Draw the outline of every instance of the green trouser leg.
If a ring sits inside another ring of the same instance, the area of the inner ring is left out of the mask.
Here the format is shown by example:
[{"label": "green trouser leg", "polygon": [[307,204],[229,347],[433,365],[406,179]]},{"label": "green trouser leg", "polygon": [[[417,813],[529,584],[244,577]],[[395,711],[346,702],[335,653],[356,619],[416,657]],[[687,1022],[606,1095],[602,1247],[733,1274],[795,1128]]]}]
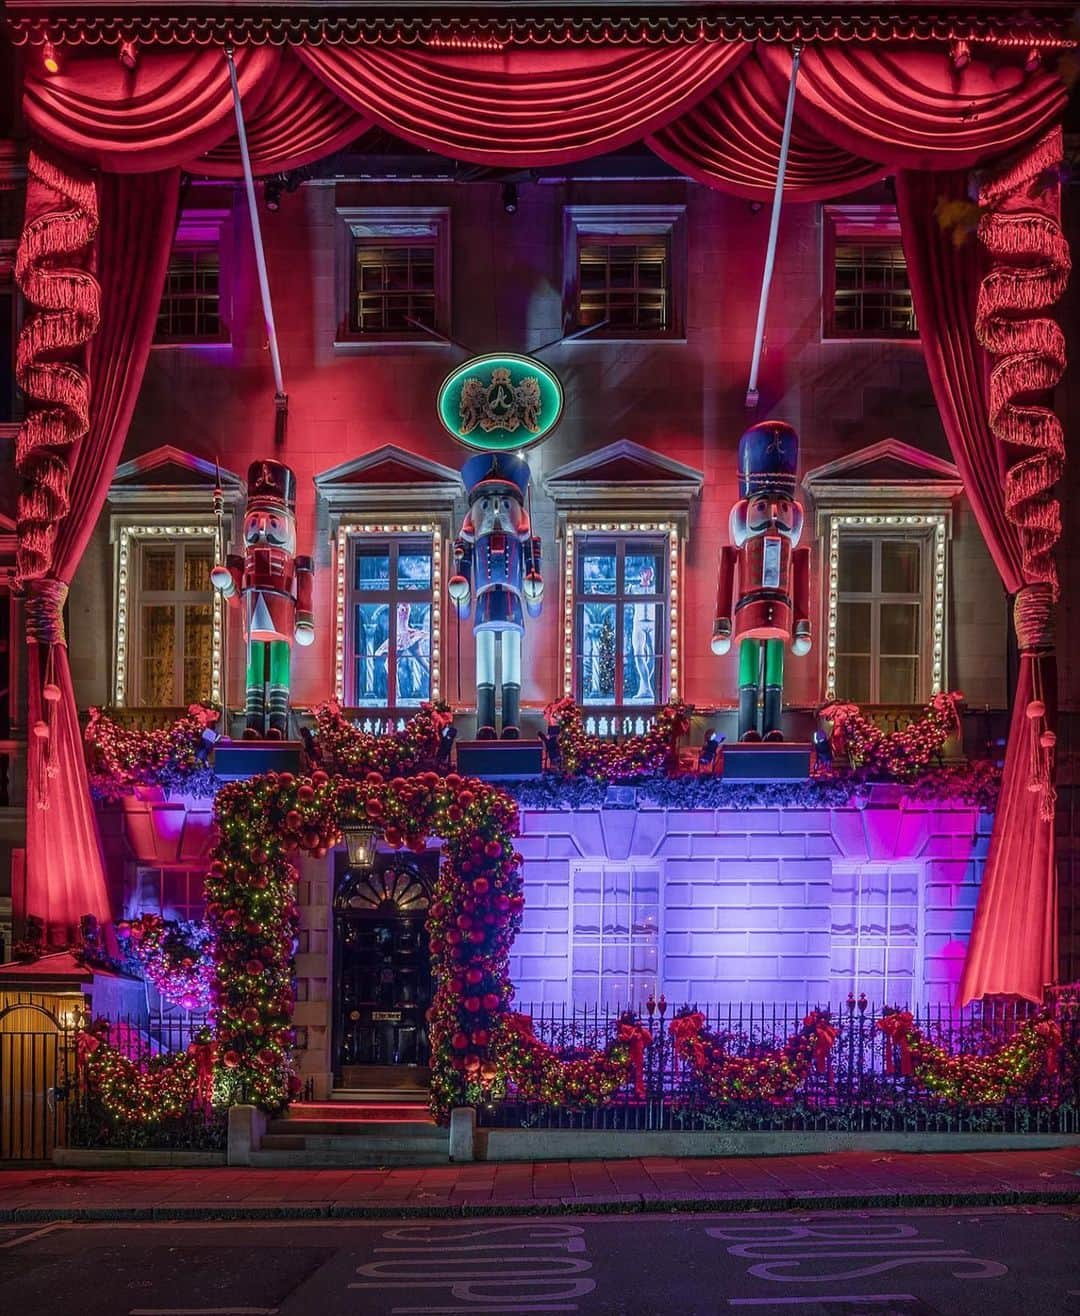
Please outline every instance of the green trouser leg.
[{"label": "green trouser leg", "polygon": [[739,689],[738,740],[755,739],[759,737],[757,725],[757,709],[760,678],[760,655],[761,643],[756,639],[749,638],[741,640],[739,652]]},{"label": "green trouser leg", "polygon": [[765,655],[764,706],[762,734],[767,739],[782,739],[781,716],[784,657],[784,641],[777,639],[771,639],[765,642]]},{"label": "green trouser leg", "polygon": [[[266,734],[268,729],[283,737],[287,729],[290,685],[289,675],[290,663],[290,645],[285,641],[262,642],[253,640],[249,646],[246,686],[246,729],[259,735]],[[269,670],[267,673],[267,649],[269,649]]]},{"label": "green trouser leg", "polygon": [[270,645],[270,676],[268,696],[269,704],[269,735],[274,738],[287,738],[290,696],[290,645],[285,641],[273,641]]}]

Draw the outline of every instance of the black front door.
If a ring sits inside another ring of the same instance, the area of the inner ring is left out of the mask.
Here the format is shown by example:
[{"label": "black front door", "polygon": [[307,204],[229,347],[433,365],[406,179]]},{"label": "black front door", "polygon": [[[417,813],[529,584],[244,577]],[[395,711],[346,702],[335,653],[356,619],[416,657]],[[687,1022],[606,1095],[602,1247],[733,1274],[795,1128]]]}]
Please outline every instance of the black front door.
[{"label": "black front door", "polygon": [[426,1017],[433,990],[425,922],[431,881],[420,865],[388,856],[386,864],[369,873],[343,873],[335,899],[335,968],[336,972],[335,1077],[351,1087],[363,1077],[354,1071],[376,1067],[427,1067],[430,1053]]}]

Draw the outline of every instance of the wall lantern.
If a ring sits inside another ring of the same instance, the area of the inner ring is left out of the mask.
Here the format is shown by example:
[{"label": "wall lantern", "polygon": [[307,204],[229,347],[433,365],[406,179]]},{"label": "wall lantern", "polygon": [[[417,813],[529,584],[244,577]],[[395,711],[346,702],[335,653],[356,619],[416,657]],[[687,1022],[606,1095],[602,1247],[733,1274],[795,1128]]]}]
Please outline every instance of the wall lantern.
[{"label": "wall lantern", "polygon": [[357,823],[348,823],[342,826],[347,848],[350,869],[369,869],[373,866],[375,854],[377,834],[371,827]]}]

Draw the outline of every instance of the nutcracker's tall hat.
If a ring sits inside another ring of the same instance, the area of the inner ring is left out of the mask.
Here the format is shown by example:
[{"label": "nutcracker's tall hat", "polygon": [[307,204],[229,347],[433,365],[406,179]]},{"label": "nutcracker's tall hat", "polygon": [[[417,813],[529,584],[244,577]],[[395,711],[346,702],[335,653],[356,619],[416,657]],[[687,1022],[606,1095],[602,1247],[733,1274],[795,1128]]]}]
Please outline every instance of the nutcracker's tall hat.
[{"label": "nutcracker's tall hat", "polygon": [[796,490],[799,440],[795,429],[784,421],[768,420],[754,425],[743,434],[739,442],[738,459],[741,498],[749,498],[762,492],[779,493],[793,498]]},{"label": "nutcracker's tall hat", "polygon": [[467,460],[462,468],[462,476],[470,503],[489,489],[493,491],[508,491],[524,505],[530,478],[530,469],[526,460],[512,452],[481,452]]},{"label": "nutcracker's tall hat", "polygon": [[295,516],[297,483],[295,473],[287,466],[274,460],[261,460],[250,464],[247,481],[248,487],[247,507],[249,511],[262,508],[275,509],[284,506]]}]

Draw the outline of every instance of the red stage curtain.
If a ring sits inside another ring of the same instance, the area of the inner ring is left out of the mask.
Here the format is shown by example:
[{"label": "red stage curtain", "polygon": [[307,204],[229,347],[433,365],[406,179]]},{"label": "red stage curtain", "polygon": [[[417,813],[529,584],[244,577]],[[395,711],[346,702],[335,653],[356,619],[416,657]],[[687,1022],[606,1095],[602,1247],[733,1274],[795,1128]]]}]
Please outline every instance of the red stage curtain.
[{"label": "red stage curtain", "polygon": [[[325,158],[348,145],[371,127],[370,121],[359,115],[299,61],[289,48],[281,50],[277,69],[257,108],[249,105],[245,96],[249,148],[254,173],[260,174],[294,168]],[[194,166],[197,171],[220,177],[239,177],[241,172],[238,138],[234,135],[205,153]]]},{"label": "red stage curtain", "polygon": [[[705,185],[752,199],[765,199],[773,196],[783,127],[788,86],[769,76],[756,57],[746,60],[714,93],[648,138],[650,148],[670,165]],[[878,180],[889,171],[883,166],[839,148],[800,118],[798,93],[784,187],[785,198],[796,201],[820,200],[856,190]]]},{"label": "red stage curtain", "polygon": [[517,50],[503,54],[460,52],[445,53],[411,48],[300,46],[296,52],[340,97],[381,126],[407,140],[456,159],[496,166],[565,163],[613,151],[638,140],[691,107],[732,71],[751,50],[746,43],[703,43],[699,46],[571,47],[563,49]]},{"label": "red stage curtain", "polygon": [[[29,720],[34,731],[28,745],[27,868],[28,911],[45,919],[51,940],[67,940],[87,912],[101,919],[110,917],[104,870],[88,787],[81,732],[63,633],[62,609],[68,586],[96,523],[125,440],[148,355],[173,234],[178,200],[179,172],[104,177],[98,186],[67,168],[34,155],[30,164],[27,211],[30,222],[19,252],[19,278],[28,299],[41,308],[58,276],[83,294],[83,325],[39,308],[31,313],[20,346],[20,378],[29,391],[30,419],[19,436],[18,465],[23,477],[48,480],[52,496],[48,504],[33,503],[33,493],[20,503],[20,536],[34,551],[20,553],[20,578],[27,592]],[[71,382],[72,369],[81,376],[62,431],[43,429],[36,406]],[[97,205],[102,218],[96,260],[101,289],[90,276]],[[83,344],[87,326],[100,322],[87,362]]]},{"label": "red stage curtain", "polygon": [[[1059,297],[1068,269],[1068,253],[1055,222],[1060,190],[1053,171],[1061,156],[1061,130],[1056,130],[1002,180],[992,182],[982,199],[995,207],[981,222],[981,237],[1004,225],[1008,235],[996,243],[1021,270],[988,272],[985,252],[973,233],[961,241],[939,221],[938,202],[967,201],[967,174],[899,173],[897,181],[898,210],[924,353],[939,412],[969,498],[1006,590],[1017,597],[1017,629],[1021,658],[1000,797],[960,992],[962,1002],[988,995],[1016,995],[1038,1002],[1057,971],[1056,881],[1051,747],[1041,742],[1054,723],[1057,669],[1052,654],[1052,601],[1056,586],[1049,557],[1060,521],[1050,487],[1060,471],[1060,457],[1037,455],[1054,443],[1057,419],[1043,408],[1036,418],[1040,439],[1026,445],[1042,464],[1031,485],[1030,456],[1017,446],[1006,447],[992,431],[986,401],[987,358],[976,337],[976,315],[1002,314],[1007,322],[1007,346],[1015,348],[1014,358],[997,366],[1018,389],[1052,386],[1065,359],[1058,331],[1033,314]],[[1032,355],[1051,348],[1051,363],[1033,376]],[[1019,466],[1027,498],[1008,499],[1005,490],[1016,481]],[[1039,219],[1031,224],[1031,185],[1037,178]],[[997,412],[1007,412],[1012,399],[999,383]],[[1007,217],[1019,197],[1024,219],[1017,223]],[[1023,443],[1022,436],[1009,429],[1008,444]],[[1042,280],[1041,294],[1029,292],[1034,279]],[[1045,257],[1039,268],[1031,268],[1035,256]],[[1020,424],[1033,409],[1025,406]]]},{"label": "red stage curtain", "polygon": [[[808,45],[801,56],[797,103],[799,119],[841,150],[893,168],[942,170],[971,167],[990,157],[1000,157],[1032,140],[1062,113],[1068,94],[1061,79],[1048,72],[1025,73],[1019,66],[973,60],[962,72],[955,71],[944,49],[920,46],[892,48],[878,44],[824,43]],[[786,89],[792,64],[789,49],[779,45],[762,45],[756,54],[779,89]]]},{"label": "red stage curtain", "polygon": [[[127,173],[160,170],[183,165],[228,139],[234,131],[235,121],[227,63],[220,48],[143,51],[133,72],[123,68],[112,51],[70,57],[56,76],[29,69],[24,83],[24,113],[32,130],[65,152],[107,171]],[[276,47],[250,47],[236,51],[237,78],[246,112],[253,115],[273,82],[281,57]]]}]

